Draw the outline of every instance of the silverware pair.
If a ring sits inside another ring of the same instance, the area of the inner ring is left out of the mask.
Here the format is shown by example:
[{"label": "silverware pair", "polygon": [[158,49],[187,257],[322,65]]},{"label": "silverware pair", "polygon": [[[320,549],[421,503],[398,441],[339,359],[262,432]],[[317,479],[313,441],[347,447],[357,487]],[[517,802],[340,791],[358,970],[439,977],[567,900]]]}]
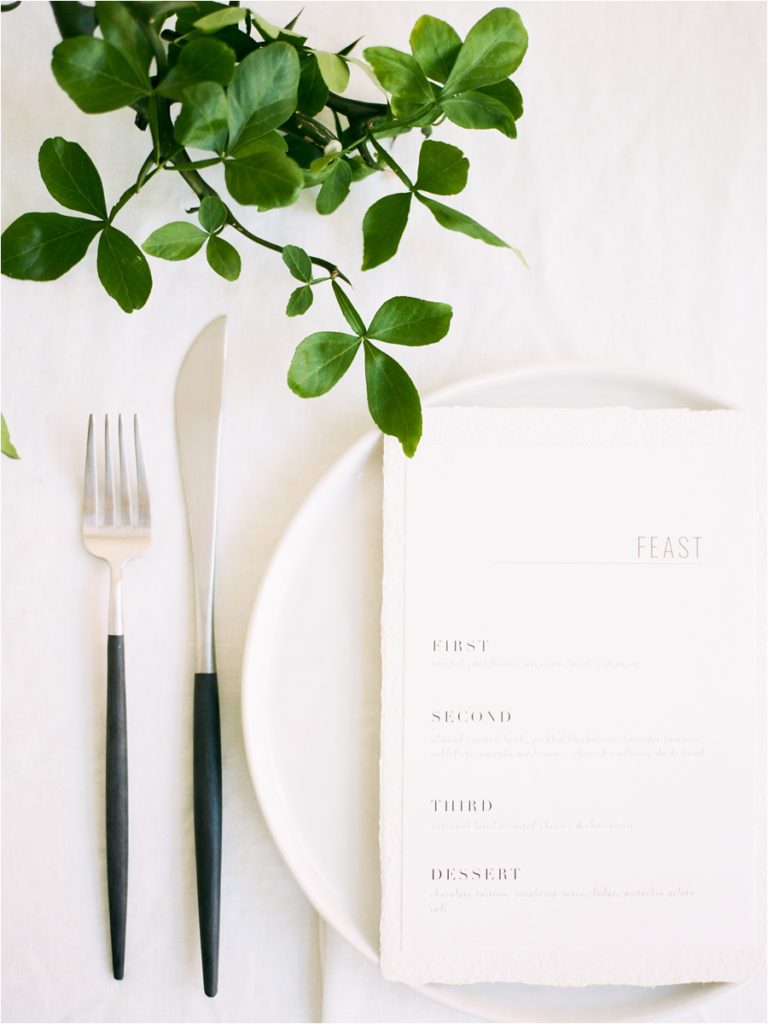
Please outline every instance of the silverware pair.
[{"label": "silverware pair", "polygon": [[[195,578],[197,635],[193,727],[193,794],[199,923],[204,987],[207,996],[215,996],[218,986],[222,810],[220,715],[213,632],[213,602],[219,450],[224,359],[226,352],[226,320],[222,317],[207,325],[190,348],[179,371],[175,400],[178,447],[187,508]],[[128,804],[125,663],[121,590],[122,570],[128,560],[145,552],[151,537],[149,491],[137,416],[134,420],[135,508],[132,500],[123,418],[118,418],[119,483],[115,500],[109,418],[105,422],[105,456],[101,490],[98,483],[93,417],[89,417],[82,530],[85,548],[111,566],[107,652],[106,830],[109,914],[114,978],[121,979],[124,974],[128,856]]]}]

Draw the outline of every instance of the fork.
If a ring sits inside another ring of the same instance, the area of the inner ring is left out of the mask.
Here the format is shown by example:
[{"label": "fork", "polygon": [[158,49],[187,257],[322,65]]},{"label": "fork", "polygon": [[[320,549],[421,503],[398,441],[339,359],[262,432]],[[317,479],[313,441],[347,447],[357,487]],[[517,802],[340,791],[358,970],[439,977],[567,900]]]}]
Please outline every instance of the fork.
[{"label": "fork", "polygon": [[118,980],[124,977],[128,865],[128,785],[124,646],[122,600],[122,571],[127,561],[142,554],[150,544],[151,532],[149,491],[139,426],[138,416],[134,416],[135,479],[136,502],[135,515],[131,494],[123,417],[118,416],[118,485],[116,502],[109,417],[105,416],[105,457],[102,489],[99,493],[94,434],[94,418],[91,414],[88,425],[82,527],[83,542],[86,550],[109,563],[110,575],[107,652],[106,816],[107,877],[113,977]]}]

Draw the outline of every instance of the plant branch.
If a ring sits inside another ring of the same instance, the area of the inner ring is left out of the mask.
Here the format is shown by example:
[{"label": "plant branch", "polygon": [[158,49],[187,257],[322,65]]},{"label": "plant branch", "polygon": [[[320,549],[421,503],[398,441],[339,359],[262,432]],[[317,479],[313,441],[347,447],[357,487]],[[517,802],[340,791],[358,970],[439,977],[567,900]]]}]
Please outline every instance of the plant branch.
[{"label": "plant branch", "polygon": [[185,149],[175,155],[185,161],[177,166],[173,161],[174,168],[180,175],[197,197],[201,200],[207,196],[214,196],[218,197],[218,193],[201,176],[198,171],[188,166],[191,162]]},{"label": "plant branch", "polygon": [[[136,113],[136,125],[142,130],[152,124],[155,146],[140,168],[136,181],[118,199],[109,214],[109,223],[158,171],[172,167],[200,200],[208,196],[220,197],[199,173],[184,149],[173,149],[174,140],[169,101],[152,95],[156,105],[152,111],[146,97],[129,105]],[[51,6],[61,38],[94,33],[96,22],[94,9],[83,4],[51,0]],[[328,104],[330,109],[347,117],[350,121],[359,123],[385,114],[389,105],[354,100],[331,93]],[[336,137],[321,122],[297,112],[282,129],[289,134],[294,134],[323,148]],[[152,47],[159,75],[167,68],[167,58],[162,43],[163,38],[179,35],[165,31],[159,35],[152,25],[141,25]],[[282,253],[285,247],[255,234],[239,221],[227,206],[227,224],[252,242],[272,251]],[[350,282],[337,265],[321,257],[310,256],[312,264],[327,270],[332,281],[339,277],[351,286]],[[372,163],[365,147],[366,140],[373,137],[369,134],[363,136],[345,150],[358,148],[366,161]],[[245,37],[253,49],[261,45]]]},{"label": "plant branch", "polygon": [[378,164],[371,154],[368,148],[366,141],[362,141],[357,148],[361,157],[367,166],[373,169],[378,169]]},{"label": "plant branch", "polygon": [[369,119],[363,126],[365,133],[345,146],[341,153],[346,154],[353,151],[367,141],[373,142],[377,132],[381,134],[395,130],[406,129],[415,125],[429,112],[435,107],[433,103],[420,108],[412,117],[401,120],[395,120],[384,124],[374,125],[374,118]]},{"label": "plant branch", "polygon": [[387,114],[388,104],[361,101],[331,93],[328,98],[327,105],[333,111],[344,115],[351,123],[355,122],[359,123]]},{"label": "plant branch", "polygon": [[[197,170],[191,169],[185,163],[175,168],[196,195],[201,200],[207,196],[214,196],[221,198],[216,191],[202,177]],[[251,241],[271,251],[282,253],[284,246],[259,236],[252,232],[242,224],[225,203],[227,210],[227,224]],[[310,256],[312,263],[327,270],[332,278],[340,277],[349,284],[349,280],[333,262],[315,256]],[[189,162],[187,152],[183,150],[175,156]]]},{"label": "plant branch", "polygon": [[[227,207],[226,216],[226,221],[228,225],[241,233],[246,238],[258,245],[277,253],[282,253],[285,247],[261,238],[248,229]],[[318,256],[310,256],[309,258],[315,266],[321,266],[329,272],[332,281],[339,277],[351,287],[349,280],[346,275],[342,273],[338,266],[330,261]]]},{"label": "plant branch", "polygon": [[297,111],[281,127],[282,131],[311,143],[322,149],[331,141],[335,141],[336,137],[320,122]]}]

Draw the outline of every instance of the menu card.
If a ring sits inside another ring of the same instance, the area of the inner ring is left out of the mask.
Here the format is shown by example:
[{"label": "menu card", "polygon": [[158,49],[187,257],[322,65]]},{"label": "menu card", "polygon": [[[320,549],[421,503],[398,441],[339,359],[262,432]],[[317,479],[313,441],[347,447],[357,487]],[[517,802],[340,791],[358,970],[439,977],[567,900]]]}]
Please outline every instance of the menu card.
[{"label": "menu card", "polygon": [[623,984],[643,985],[742,980],[750,974],[756,957],[755,845],[757,693],[757,546],[753,424],[747,414],[732,411],[492,409],[427,409],[423,441],[412,461],[388,438],[385,449],[381,839],[382,875],[381,966],[384,976],[413,984],[503,981],[551,985]]}]

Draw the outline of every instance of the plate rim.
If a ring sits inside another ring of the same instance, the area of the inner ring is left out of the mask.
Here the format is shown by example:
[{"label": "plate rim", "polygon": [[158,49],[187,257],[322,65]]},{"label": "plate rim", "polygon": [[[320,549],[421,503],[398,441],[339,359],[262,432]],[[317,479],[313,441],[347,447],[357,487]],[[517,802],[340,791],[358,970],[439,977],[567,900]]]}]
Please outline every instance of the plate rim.
[{"label": "plate rim", "polygon": [[[293,830],[271,754],[271,740],[265,724],[267,717],[251,713],[258,700],[259,693],[267,694],[266,673],[253,672],[253,665],[267,664],[269,653],[259,655],[258,646],[267,626],[278,604],[283,565],[289,562],[293,542],[327,492],[331,491],[338,477],[346,475],[348,465],[360,462],[382,439],[382,433],[374,428],[361,435],[327,468],[304,496],[274,548],[258,586],[247,627],[241,674],[241,725],[249,775],[269,834],[297,884],[319,916],[370,962],[378,966],[379,954],[355,923],[341,916],[329,900],[324,879]],[[560,361],[551,363],[536,363],[460,379],[429,393],[423,400],[424,406],[444,403],[468,391],[508,381],[546,379],[560,376],[581,379],[607,380],[615,385],[678,392],[686,402],[712,409],[733,409],[732,405],[705,391],[674,378],[601,363]],[[473,1013],[454,994],[450,986],[423,985],[411,987],[432,1000],[463,1013]],[[722,983],[697,986],[703,998],[733,986]],[[281,819],[288,834],[293,833],[294,847],[288,843],[280,826]],[[256,685],[245,682],[248,676],[257,680]],[[634,1020],[649,1019],[647,1014],[642,1013]],[[670,999],[670,1005],[689,1000]],[[653,1008],[652,1017],[656,1017],[660,1008]],[[269,786],[265,773],[275,785]]]}]

